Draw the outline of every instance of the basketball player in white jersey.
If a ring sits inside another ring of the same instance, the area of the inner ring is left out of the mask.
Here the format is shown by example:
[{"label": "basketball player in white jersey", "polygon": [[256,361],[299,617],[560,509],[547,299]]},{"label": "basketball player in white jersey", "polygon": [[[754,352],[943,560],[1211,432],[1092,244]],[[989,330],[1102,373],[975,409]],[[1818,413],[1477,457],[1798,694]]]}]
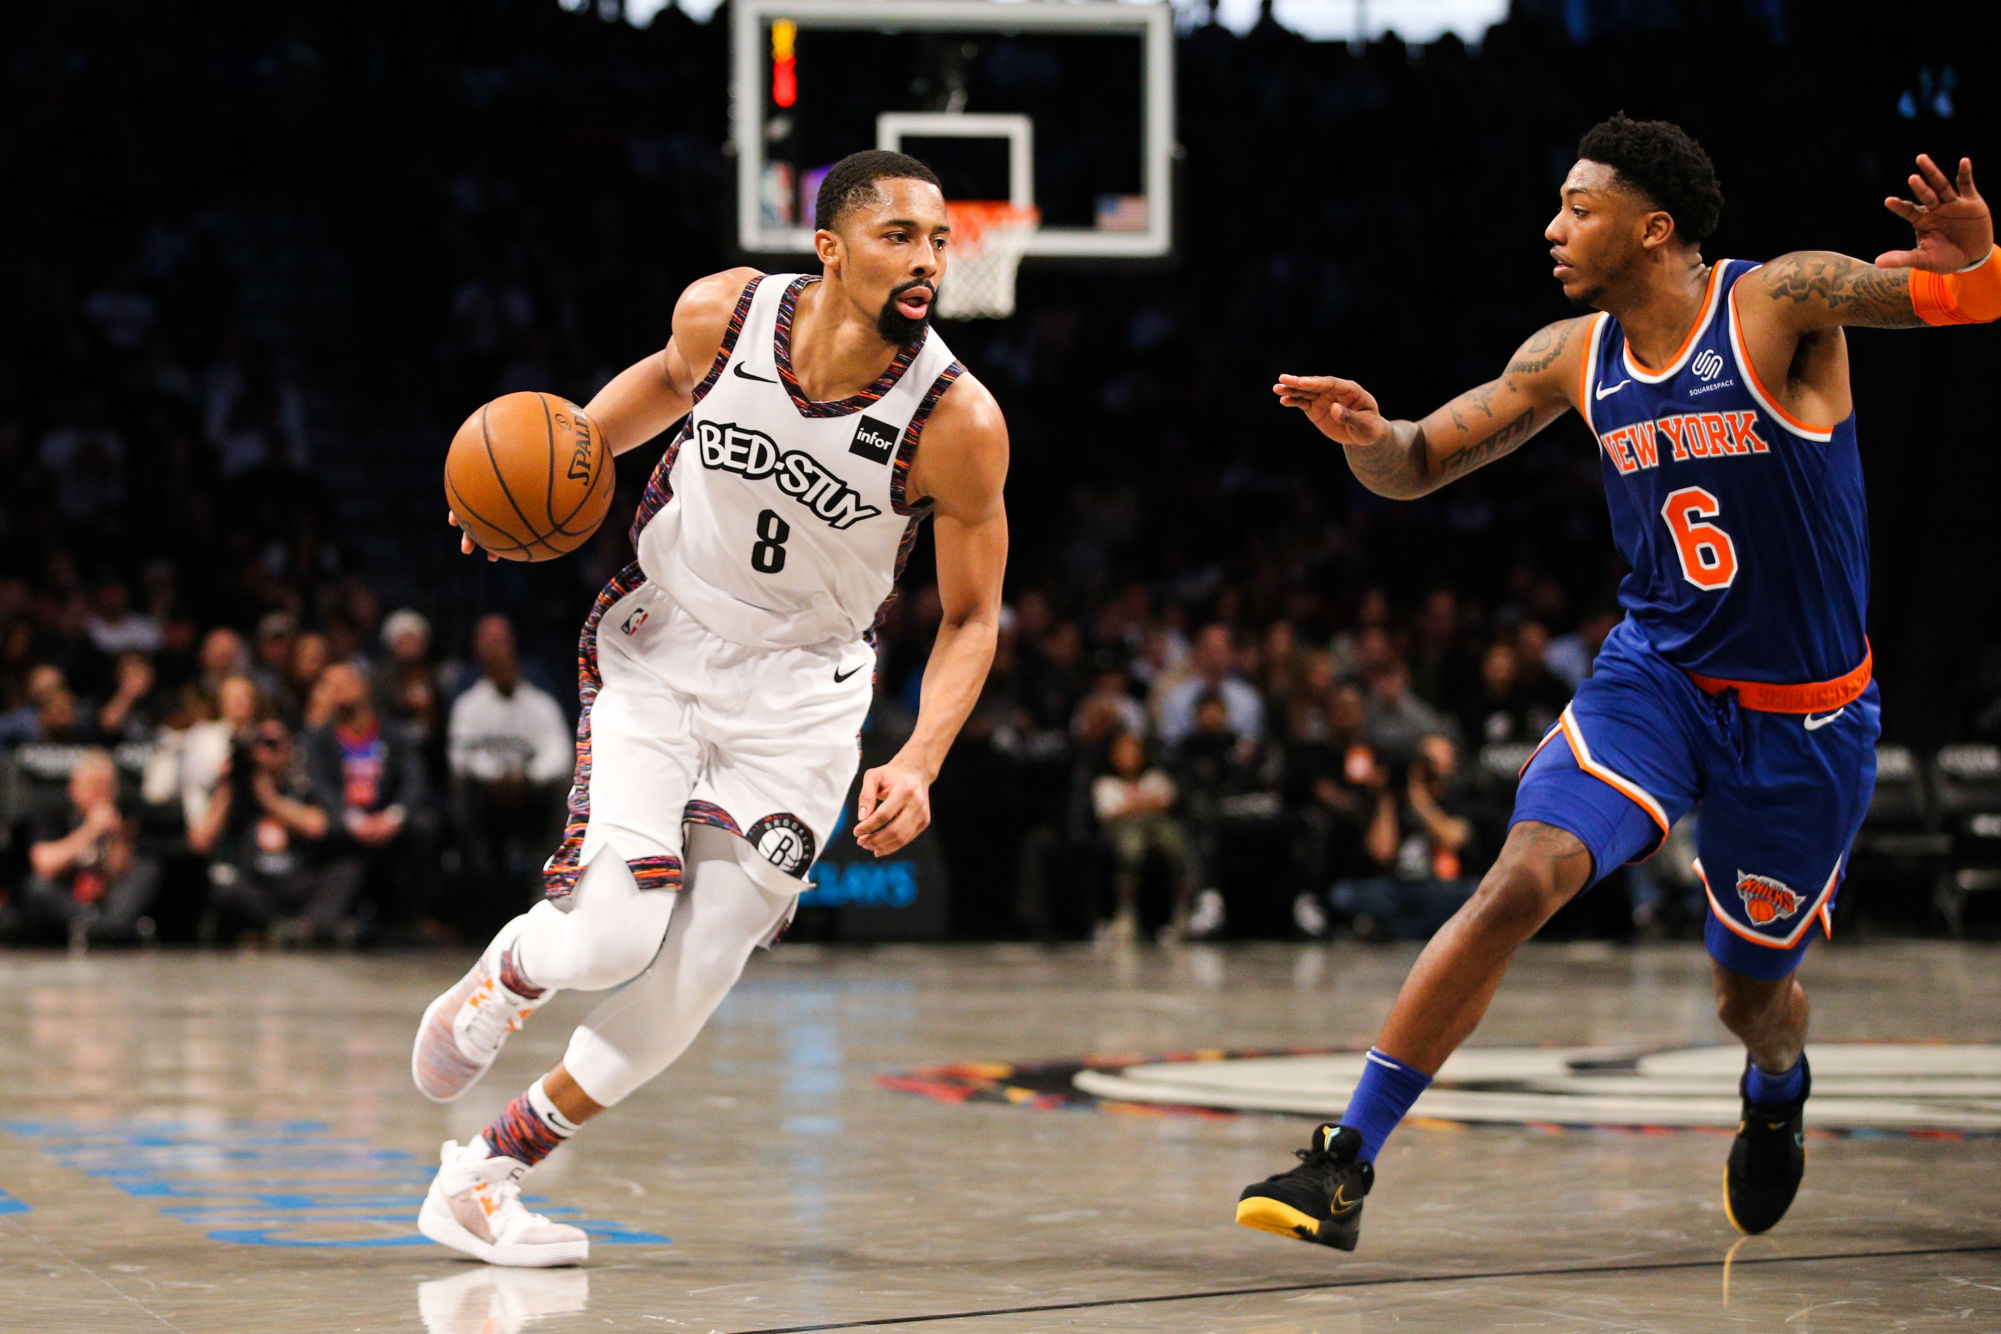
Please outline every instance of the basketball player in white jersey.
[{"label": "basketball player in white jersey", "polygon": [[949,224],[937,177],[912,157],[870,150],[836,163],[817,196],[817,277],[731,270],[696,281],[678,299],[666,348],[615,377],[585,408],[616,454],[682,423],[650,481],[631,534],[639,556],[599,596],[580,640],[581,716],[567,838],[546,866],[547,900],[505,925],[462,981],[431,1003],[416,1038],[412,1070],[420,1091],[438,1102],[458,1098],[489,1068],[506,1036],[559,989],[617,989],[575,1031],[563,1059],[466,1146],[447,1141],[418,1222],[432,1240],[494,1264],[544,1266],[584,1260],[586,1234],[528,1212],[518,1199],[520,1177],[592,1117],[625,1098],[680,1056],[738,978],[749,956],[789,921],[813,858],[833,833],[859,760],[857,736],[871,702],[874,652],[869,636],[922,520],[933,516],[943,620],[924,675],[919,718],[906,745],[860,784],[855,839],[878,857],[899,850],[930,823],[928,788],[981,689],[995,648],[1007,533],[1002,491],[1009,453],[1005,424],[992,395],[960,366],[927,321],[945,266]]}]

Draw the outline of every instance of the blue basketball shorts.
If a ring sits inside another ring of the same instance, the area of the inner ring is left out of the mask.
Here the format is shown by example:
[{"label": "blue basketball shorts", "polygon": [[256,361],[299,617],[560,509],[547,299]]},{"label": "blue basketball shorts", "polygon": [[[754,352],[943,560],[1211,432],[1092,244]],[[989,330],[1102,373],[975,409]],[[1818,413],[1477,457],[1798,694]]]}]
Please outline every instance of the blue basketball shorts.
[{"label": "blue basketball shorts", "polygon": [[1815,925],[1831,935],[1832,909],[1847,855],[1873,794],[1880,717],[1876,684],[1842,709],[1816,714],[1758,712],[1740,707],[1734,691],[1709,696],[1656,652],[1638,628],[1626,620],[1608,636],[1592,672],[1524,769],[1510,823],[1538,821],[1565,830],[1583,842],[1593,857],[1593,882],[1657,850],[1672,824],[1700,803],[1696,869],[1705,884],[1709,908],[1705,937],[1710,956],[1734,972],[1769,981],[1789,976],[1800,964]]}]

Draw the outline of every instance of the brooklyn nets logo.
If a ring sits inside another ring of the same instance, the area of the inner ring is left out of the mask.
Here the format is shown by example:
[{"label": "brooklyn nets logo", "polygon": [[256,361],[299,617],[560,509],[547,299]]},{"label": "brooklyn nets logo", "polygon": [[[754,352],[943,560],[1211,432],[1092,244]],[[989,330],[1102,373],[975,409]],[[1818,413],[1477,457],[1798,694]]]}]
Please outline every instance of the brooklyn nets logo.
[{"label": "brooklyn nets logo", "polygon": [[[1744,1063],[1742,1048],[1721,1045],[1677,1047],[1511,1047],[1463,1049],[1448,1062],[1412,1112],[1415,1120],[1583,1128],[1733,1128],[1740,1113],[1737,1084]],[[1123,1110],[1206,1115],[1283,1112],[1322,1119],[1340,1114],[1363,1069],[1360,1051],[1205,1051],[1154,1058],[1092,1058],[1019,1067],[980,1061],[881,1078],[887,1086],[951,1101],[997,1101],[1036,1107],[1107,1105]],[[1807,1116],[1810,1129],[1841,1134],[1913,1134],[1937,1137],[2001,1136],[2001,1044],[1811,1043],[1814,1089]]]},{"label": "brooklyn nets logo", "polygon": [[759,819],[745,831],[744,837],[764,859],[788,875],[799,876],[812,862],[815,850],[815,838],[810,828],[797,817],[789,813],[777,813]]}]

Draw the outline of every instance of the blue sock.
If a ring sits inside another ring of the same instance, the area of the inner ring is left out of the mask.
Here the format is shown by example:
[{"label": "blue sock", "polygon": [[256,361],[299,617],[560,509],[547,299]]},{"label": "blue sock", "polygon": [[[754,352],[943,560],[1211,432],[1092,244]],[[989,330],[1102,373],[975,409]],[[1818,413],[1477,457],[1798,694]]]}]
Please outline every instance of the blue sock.
[{"label": "blue sock", "polygon": [[1357,1129],[1363,1139],[1357,1161],[1372,1162],[1384,1142],[1418,1097],[1432,1083],[1431,1078],[1371,1047],[1367,1055],[1364,1072],[1340,1121],[1341,1126]]},{"label": "blue sock", "polygon": [[1747,1059],[1748,1078],[1746,1085],[1746,1097],[1754,1107],[1778,1107],[1790,1104],[1800,1096],[1804,1082],[1804,1066],[1798,1061],[1785,1073],[1776,1075],[1767,1073]]}]

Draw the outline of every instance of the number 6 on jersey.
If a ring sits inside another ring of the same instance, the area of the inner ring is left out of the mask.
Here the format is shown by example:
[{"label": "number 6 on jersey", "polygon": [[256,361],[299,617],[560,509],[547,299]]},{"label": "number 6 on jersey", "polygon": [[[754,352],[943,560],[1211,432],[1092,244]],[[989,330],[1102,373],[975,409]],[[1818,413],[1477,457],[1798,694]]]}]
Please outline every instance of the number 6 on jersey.
[{"label": "number 6 on jersey", "polygon": [[758,514],[757,533],[760,540],[752,547],[751,564],[754,570],[767,574],[775,574],[783,570],[787,555],[785,544],[790,535],[790,525],[774,511],[767,509]]},{"label": "number 6 on jersey", "polygon": [[1674,538],[1682,571],[1687,581],[1699,588],[1711,591],[1730,587],[1739,567],[1733,544],[1726,531],[1707,521],[1720,516],[1720,501],[1703,487],[1686,487],[1671,493],[1663,505],[1662,514]]}]

